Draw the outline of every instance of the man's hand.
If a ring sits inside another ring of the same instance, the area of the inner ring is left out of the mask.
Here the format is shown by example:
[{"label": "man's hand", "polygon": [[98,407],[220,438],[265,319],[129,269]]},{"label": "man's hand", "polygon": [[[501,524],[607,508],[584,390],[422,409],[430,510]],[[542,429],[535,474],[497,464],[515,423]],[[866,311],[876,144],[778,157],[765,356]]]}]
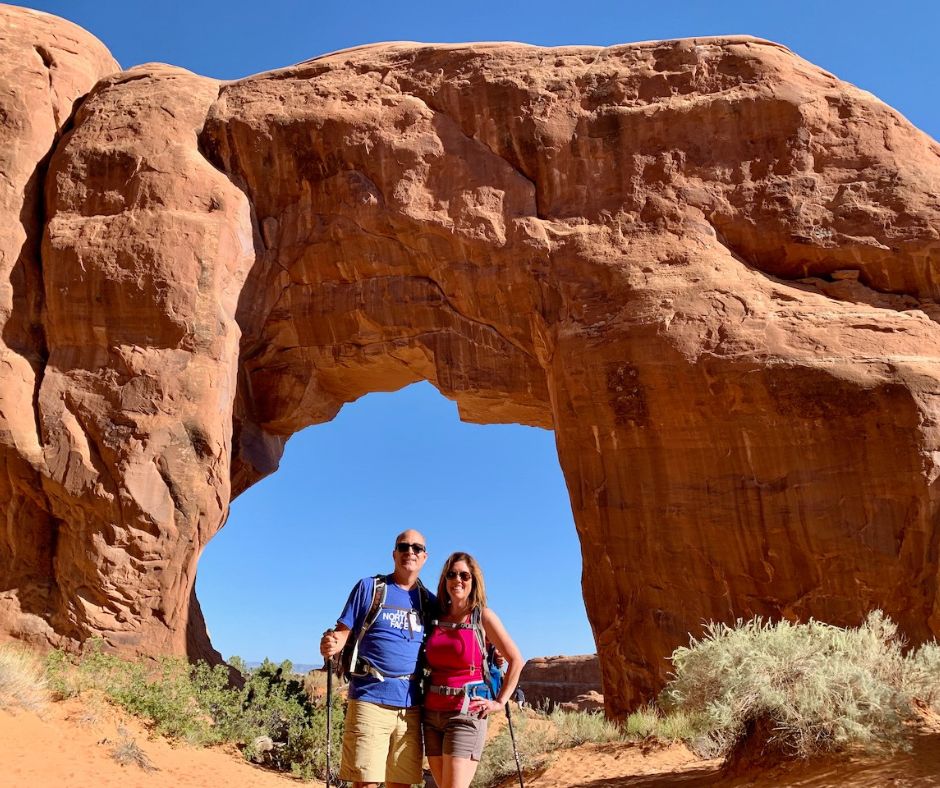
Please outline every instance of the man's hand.
[{"label": "man's hand", "polygon": [[338,630],[328,630],[324,632],[320,642],[320,652],[325,660],[330,658],[341,652],[349,636],[349,629],[340,629]]}]

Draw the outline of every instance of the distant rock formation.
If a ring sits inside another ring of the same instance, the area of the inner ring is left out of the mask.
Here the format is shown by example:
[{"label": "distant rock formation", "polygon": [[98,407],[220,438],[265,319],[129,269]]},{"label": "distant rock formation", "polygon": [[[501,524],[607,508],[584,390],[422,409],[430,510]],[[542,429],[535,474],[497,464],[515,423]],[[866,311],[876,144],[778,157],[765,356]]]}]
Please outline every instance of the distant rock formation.
[{"label": "distant rock formation", "polygon": [[597,698],[603,707],[603,696],[599,694],[602,684],[600,665],[597,655],[539,657],[529,659],[524,667],[519,685],[524,693],[526,703],[536,707],[553,707],[557,705],[580,710],[593,710],[597,705]]},{"label": "distant rock formation", "polygon": [[940,310],[940,147],[886,105],[774,44],[746,37],[550,49],[511,44],[370,45],[224,85],[171,66],[149,65],[120,72],[102,45],[69,23],[17,7],[0,8],[0,196],[5,218],[0,235],[0,493],[6,515],[0,543],[0,632],[37,642],[73,645],[94,634],[120,652],[213,654],[193,592],[198,556],[225,520],[231,498],[277,467],[286,438],[364,394],[429,379],[473,422],[516,422],[554,429],[584,555],[583,593],[598,647],[607,711],[621,715],[662,686],[669,653],[707,620],[762,615],[854,623],[879,606],[916,642],[940,633],[938,493],[940,454]]}]

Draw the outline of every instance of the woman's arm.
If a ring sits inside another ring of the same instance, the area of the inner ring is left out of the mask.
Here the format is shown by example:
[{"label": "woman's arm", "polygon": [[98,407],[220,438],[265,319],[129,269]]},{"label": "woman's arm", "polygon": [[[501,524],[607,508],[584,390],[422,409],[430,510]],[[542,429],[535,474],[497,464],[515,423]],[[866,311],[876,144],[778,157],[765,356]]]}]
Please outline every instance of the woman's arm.
[{"label": "woman's arm", "polygon": [[512,696],[517,686],[524,664],[522,654],[506,630],[500,619],[492,609],[486,607],[482,613],[482,623],[487,639],[492,642],[504,657],[508,663],[502,686],[496,701],[500,708],[504,706]]}]

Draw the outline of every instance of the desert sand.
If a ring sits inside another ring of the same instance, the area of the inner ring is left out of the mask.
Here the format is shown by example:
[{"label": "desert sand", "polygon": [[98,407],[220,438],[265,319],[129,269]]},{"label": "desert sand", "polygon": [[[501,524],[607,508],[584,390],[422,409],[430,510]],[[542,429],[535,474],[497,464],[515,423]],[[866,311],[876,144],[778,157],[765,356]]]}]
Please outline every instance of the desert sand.
[{"label": "desert sand", "polygon": [[[231,788],[272,788],[319,784],[307,783],[247,763],[233,746],[201,749],[150,734],[142,723],[102,701],[83,698],[51,704],[41,713],[0,709],[0,738],[5,743],[0,764],[0,783],[6,788],[35,788],[42,785],[69,788],[192,788],[222,785]],[[781,788],[820,788],[832,786],[859,788],[940,786],[940,720],[934,717],[925,719],[910,751],[881,759],[857,754],[808,763],[768,763],[765,768],[735,775],[723,773],[720,760],[702,760],[682,744],[624,743],[590,744],[556,753],[549,767],[539,774],[526,774],[526,785],[537,788],[659,788],[702,786]],[[153,768],[147,769],[135,763],[120,765],[111,753],[128,739],[136,743]],[[504,788],[517,785],[515,778],[505,781]]]},{"label": "desert sand", "polygon": [[[525,781],[526,785],[536,788],[689,788],[696,786],[731,788],[900,788],[940,786],[940,725],[935,718],[925,720],[909,751],[885,757],[868,756],[861,753],[831,757],[811,762],[767,763],[765,768],[753,768],[738,774],[728,774],[723,771],[721,761],[697,759],[683,744],[663,746],[640,743],[618,743],[585,745],[558,753],[550,767],[541,774]],[[502,788],[511,788],[517,782],[508,780]]]},{"label": "desert sand", "polygon": [[[301,781],[249,764],[234,747],[201,748],[171,743],[163,737],[149,735],[143,724],[102,701],[97,703],[82,698],[50,704],[42,714],[19,710],[0,709],[0,739],[5,743],[0,759],[0,784],[7,788],[38,788],[46,786],[61,788],[202,788],[221,785],[230,788],[282,788],[301,785]],[[112,756],[112,750],[132,739],[146,756],[153,769],[148,770],[137,764],[121,765]]]}]

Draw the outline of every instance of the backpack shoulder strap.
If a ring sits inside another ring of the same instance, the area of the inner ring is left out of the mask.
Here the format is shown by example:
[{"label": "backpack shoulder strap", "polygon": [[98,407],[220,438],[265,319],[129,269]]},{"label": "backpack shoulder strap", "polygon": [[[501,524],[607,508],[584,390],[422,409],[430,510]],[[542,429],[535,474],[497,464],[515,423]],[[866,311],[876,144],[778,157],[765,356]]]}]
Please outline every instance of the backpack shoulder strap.
[{"label": "backpack shoulder strap", "polygon": [[370,607],[357,633],[350,653],[348,670],[350,674],[356,673],[357,669],[359,648],[362,640],[369,629],[375,622],[385,601],[387,592],[387,583],[384,575],[378,574],[373,577],[373,595]]},{"label": "backpack shoulder strap", "polygon": [[373,597],[371,605],[363,621],[362,627],[360,629],[359,639],[364,635],[367,630],[373,625],[377,618],[381,608],[385,602],[387,594],[387,583],[384,575],[379,574],[373,577]]},{"label": "backpack shoulder strap", "polygon": [[481,664],[483,680],[490,692],[493,699],[496,699],[497,693],[491,674],[486,641],[486,636],[482,621],[482,608],[476,607],[472,610],[470,625],[474,632],[481,654],[482,663]]}]

